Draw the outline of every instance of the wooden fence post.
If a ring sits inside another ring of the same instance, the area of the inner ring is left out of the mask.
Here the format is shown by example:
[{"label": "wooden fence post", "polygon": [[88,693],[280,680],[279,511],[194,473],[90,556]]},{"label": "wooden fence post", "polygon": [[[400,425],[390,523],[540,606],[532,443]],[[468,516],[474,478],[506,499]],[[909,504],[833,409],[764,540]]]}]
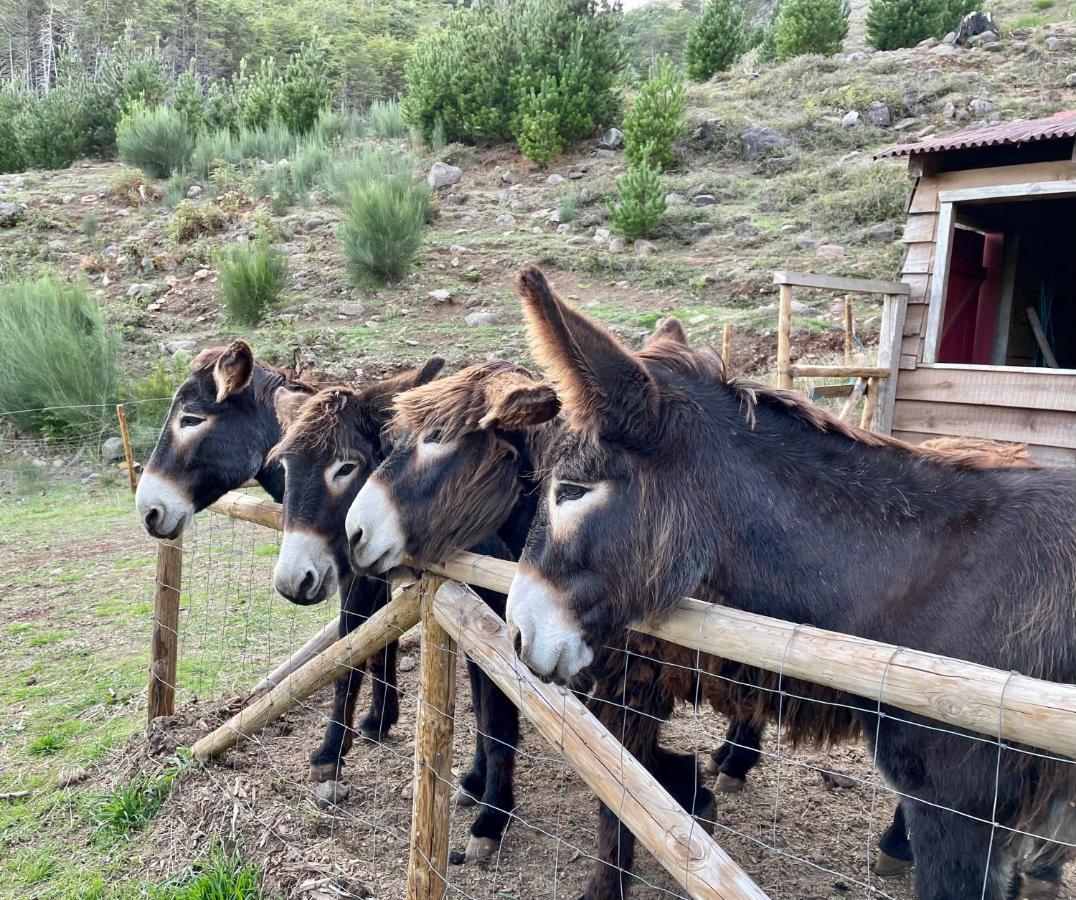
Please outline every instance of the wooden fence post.
[{"label": "wooden fence post", "polygon": [[850,365],[852,356],[854,327],[853,316],[853,300],[851,295],[846,295],[844,309],[844,361],[846,365]]},{"label": "wooden fence post", "polygon": [[149,722],[160,716],[173,715],[176,683],[180,594],[183,562],[182,535],[170,541],[158,542],[154,604],[154,612],[148,693],[147,713]]},{"label": "wooden fence post", "polygon": [[731,356],[732,334],[732,327],[731,323],[726,322],[723,327],[722,340],[722,349],[721,354],[725,373],[731,372]]},{"label": "wooden fence post", "polygon": [[124,404],[118,404],[116,408],[120,431],[122,444],[129,477],[129,482],[132,492],[136,491],[137,483],[134,466],[134,459]]},{"label": "wooden fence post", "polygon": [[793,377],[791,369],[791,342],[790,344],[792,285],[782,284],[779,287],[779,310],[777,355],[778,387],[784,389],[792,389],[793,383]]},{"label": "wooden fence post", "polygon": [[443,900],[447,892],[447,874],[452,784],[452,750],[456,685],[457,644],[435,619],[433,606],[435,595],[443,582],[441,578],[425,577],[420,590],[422,632],[419,705],[416,722],[412,825],[407,880],[407,900]]}]

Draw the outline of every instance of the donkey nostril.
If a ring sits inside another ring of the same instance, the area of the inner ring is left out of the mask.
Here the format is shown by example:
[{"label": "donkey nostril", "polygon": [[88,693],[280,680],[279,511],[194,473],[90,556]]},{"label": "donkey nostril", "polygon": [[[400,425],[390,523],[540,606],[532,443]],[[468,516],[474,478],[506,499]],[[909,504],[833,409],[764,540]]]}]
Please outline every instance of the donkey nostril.
[{"label": "donkey nostril", "polygon": [[522,639],[520,630],[516,627],[513,627],[511,637],[513,647],[517,656],[522,658]]},{"label": "donkey nostril", "polygon": [[355,533],[349,537],[349,548],[353,558],[357,559],[360,547],[361,547],[363,536],[363,530],[360,528],[355,531]]},{"label": "donkey nostril", "polygon": [[144,519],[145,524],[148,531],[154,532],[161,517],[160,511],[156,508],[152,508],[146,512]]},{"label": "donkey nostril", "polygon": [[315,574],[312,570],[308,570],[304,575],[300,584],[298,594],[300,597],[307,598],[312,596],[317,583],[317,579]]}]

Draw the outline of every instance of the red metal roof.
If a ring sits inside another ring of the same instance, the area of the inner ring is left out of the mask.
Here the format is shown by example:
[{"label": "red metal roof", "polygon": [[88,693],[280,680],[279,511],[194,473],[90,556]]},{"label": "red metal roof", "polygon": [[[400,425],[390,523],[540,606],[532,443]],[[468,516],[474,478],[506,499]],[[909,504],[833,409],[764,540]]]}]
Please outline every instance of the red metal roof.
[{"label": "red metal roof", "polygon": [[951,150],[1001,145],[1016,145],[1036,141],[1076,137],[1076,111],[1058,112],[1050,117],[1033,120],[1017,120],[1003,124],[971,128],[946,137],[935,138],[888,147],[875,155],[876,159],[933,153]]}]

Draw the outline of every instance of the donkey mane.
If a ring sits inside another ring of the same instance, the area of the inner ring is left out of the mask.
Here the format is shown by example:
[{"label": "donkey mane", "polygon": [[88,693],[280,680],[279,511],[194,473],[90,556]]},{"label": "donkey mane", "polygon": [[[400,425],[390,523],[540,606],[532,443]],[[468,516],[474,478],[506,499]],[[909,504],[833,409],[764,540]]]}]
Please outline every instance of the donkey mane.
[{"label": "donkey mane", "polygon": [[333,457],[346,458],[357,449],[356,435],[362,431],[378,432],[379,425],[366,407],[361,391],[345,386],[329,386],[317,389],[302,403],[292,420],[285,425],[282,440],[270,451],[269,460],[277,460],[289,452],[304,451],[329,452]]}]

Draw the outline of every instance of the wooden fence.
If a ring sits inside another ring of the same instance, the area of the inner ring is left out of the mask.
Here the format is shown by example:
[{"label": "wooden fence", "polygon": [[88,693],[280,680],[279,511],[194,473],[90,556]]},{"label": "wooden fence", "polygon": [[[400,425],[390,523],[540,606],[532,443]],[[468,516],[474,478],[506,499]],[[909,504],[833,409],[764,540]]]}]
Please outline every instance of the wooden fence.
[{"label": "wooden fence", "polygon": [[[357,666],[421,622],[423,628],[407,897],[411,900],[441,900],[446,894],[456,653],[461,648],[498,684],[543,737],[557,748],[601,800],[617,810],[623,821],[692,898],[762,898],[766,896],[639,762],[635,761],[572,693],[537,680],[514,655],[505,624],[466,585],[507,592],[515,570],[515,563],[462,552],[441,566],[429,566],[417,583],[396,585],[390,602],[351,634],[337,640],[335,623],[330,623],[258,686],[247,706],[191,748],[199,761],[219,756],[352,667]],[[979,665],[686,599],[663,623],[636,626],[639,631],[710,654],[853,693],[962,729],[1076,758],[1076,686],[1052,683]],[[162,542],[158,551],[158,583],[151,665],[150,716],[170,714],[174,694],[180,554],[174,543]],[[234,491],[210,507],[219,514],[281,530],[281,505]],[[172,634],[173,641],[157,640],[158,629]]]}]

